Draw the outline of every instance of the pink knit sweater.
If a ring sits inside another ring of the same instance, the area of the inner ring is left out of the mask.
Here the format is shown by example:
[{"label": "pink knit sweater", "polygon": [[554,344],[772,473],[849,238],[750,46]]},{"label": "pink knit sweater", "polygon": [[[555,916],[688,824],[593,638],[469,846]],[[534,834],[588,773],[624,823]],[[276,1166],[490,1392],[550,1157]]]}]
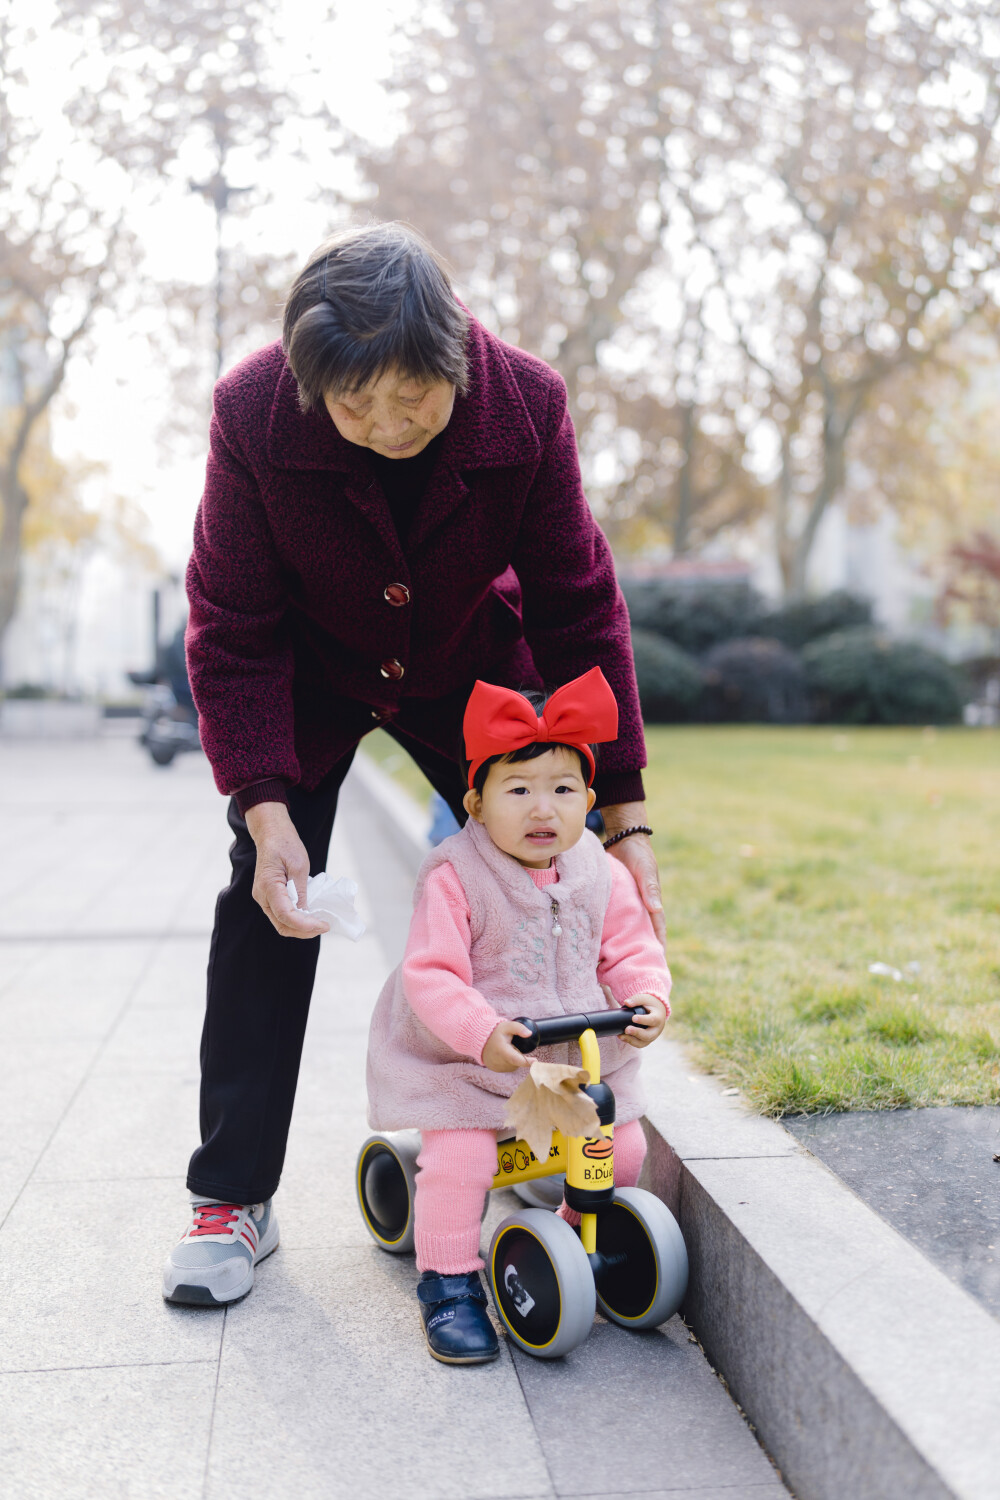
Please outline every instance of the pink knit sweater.
[{"label": "pink knit sweater", "polygon": [[[409,1005],[431,1031],[455,1051],[482,1063],[482,1049],[502,1018],[475,987],[471,959],[471,914],[469,900],[452,865],[445,863],[431,871],[413,915],[402,966],[403,982]],[[612,888],[602,927],[597,982],[608,987],[619,1007],[640,993],[652,994],[663,1001],[669,1011],[670,975],[633,879],[622,863],[609,857]],[[560,882],[557,867],[542,871],[525,870],[540,889]]]},{"label": "pink knit sweater", "polygon": [[[482,1065],[482,1047],[500,1019],[604,1010],[646,991],[668,1002],[670,976],[631,877],[589,831],[546,872],[531,872],[496,847],[483,826],[471,821],[429,855],[418,876],[413,923],[403,963],[388,978],[373,1013],[368,1048],[369,1122],[374,1129],[495,1130],[503,1124],[507,1099],[527,1070],[499,1074]],[[643,1113],[638,1051],[615,1036],[600,1041],[602,1074],[615,1091],[618,1122],[625,1123]],[[541,1059],[563,1063],[580,1054],[565,1043],[539,1049]]]}]

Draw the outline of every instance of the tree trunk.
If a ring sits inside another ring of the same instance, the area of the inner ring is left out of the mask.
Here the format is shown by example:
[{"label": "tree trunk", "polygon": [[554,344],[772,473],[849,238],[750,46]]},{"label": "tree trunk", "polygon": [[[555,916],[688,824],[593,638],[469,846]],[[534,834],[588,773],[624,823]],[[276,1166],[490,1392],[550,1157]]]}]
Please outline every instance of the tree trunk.
[{"label": "tree trunk", "polygon": [[809,502],[806,520],[797,535],[791,534],[790,525],[792,475],[790,465],[790,452],[783,438],[782,449],[782,471],[779,480],[779,502],[777,511],[776,540],[778,558],[786,598],[793,600],[805,597],[808,563],[820,523],[827,510],[843,489],[846,476],[846,448],[848,437],[863,403],[863,392],[854,394],[845,416],[839,416],[832,397],[829,401],[823,434],[823,468],[820,480]]},{"label": "tree trunk", "polygon": [[16,469],[12,472],[9,468],[0,477],[0,504],[3,508],[0,523],[0,653],[5,633],[17,606],[21,579],[21,538],[23,518],[28,505],[28,495],[18,478]]},{"label": "tree trunk", "polygon": [[688,401],[681,406],[682,430],[682,446],[684,457],[678,480],[678,504],[672,541],[674,556],[683,556],[689,550],[691,521],[696,507],[694,491],[694,451],[696,432],[694,405]]}]

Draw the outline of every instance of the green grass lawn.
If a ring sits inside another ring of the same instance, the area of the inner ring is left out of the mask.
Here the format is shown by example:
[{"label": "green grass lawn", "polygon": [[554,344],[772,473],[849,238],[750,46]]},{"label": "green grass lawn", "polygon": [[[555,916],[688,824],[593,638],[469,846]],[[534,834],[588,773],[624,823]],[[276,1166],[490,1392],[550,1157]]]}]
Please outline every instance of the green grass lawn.
[{"label": "green grass lawn", "polygon": [[[650,819],[662,873],[675,987],[676,1034],[693,1041],[705,1062],[770,1114],[1000,1101],[1000,734],[974,731],[656,727],[648,731]],[[868,973],[877,961],[904,973],[901,981]]]},{"label": "green grass lawn", "polygon": [[[1000,1103],[1000,733],[964,730],[658,727],[647,730],[649,808],[664,885],[670,959],[675,978],[673,1033],[694,1043],[702,1061],[768,1114],[958,1103]],[[388,737],[378,732],[364,746],[422,800],[428,795],[423,777]],[[876,961],[903,972],[901,981],[868,973]]]},{"label": "green grass lawn", "polygon": [[[364,752],[405,789],[422,806],[428,806],[432,792],[430,785],[416,764],[384,730],[379,729],[368,734],[364,739],[362,747]],[[456,781],[460,773],[456,767]]]}]

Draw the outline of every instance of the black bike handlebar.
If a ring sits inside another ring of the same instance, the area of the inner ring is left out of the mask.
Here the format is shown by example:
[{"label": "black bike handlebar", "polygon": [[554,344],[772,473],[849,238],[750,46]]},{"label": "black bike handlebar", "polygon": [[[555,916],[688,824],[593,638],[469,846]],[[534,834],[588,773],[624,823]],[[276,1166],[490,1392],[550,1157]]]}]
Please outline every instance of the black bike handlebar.
[{"label": "black bike handlebar", "polygon": [[532,1033],[528,1037],[512,1036],[510,1040],[515,1048],[525,1054],[535,1050],[538,1046],[578,1040],[585,1030],[592,1029],[598,1037],[622,1034],[635,1016],[648,1014],[647,1008],[643,1006],[610,1010],[589,1014],[561,1015],[537,1020],[526,1017],[515,1018]]}]

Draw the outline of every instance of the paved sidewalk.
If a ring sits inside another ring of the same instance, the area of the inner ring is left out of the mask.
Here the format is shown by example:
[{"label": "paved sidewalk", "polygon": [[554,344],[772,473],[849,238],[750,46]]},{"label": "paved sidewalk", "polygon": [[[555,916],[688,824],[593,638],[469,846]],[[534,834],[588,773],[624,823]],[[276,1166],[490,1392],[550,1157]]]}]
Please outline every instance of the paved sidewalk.
[{"label": "paved sidewalk", "polygon": [[889,1111],[785,1119],[782,1124],[888,1222],[914,1244],[949,1277],[1000,1318],[1000,1105]]},{"label": "paved sidewalk", "polygon": [[[5,1063],[0,1109],[0,1464],[5,1492],[19,1500],[89,1497],[222,1497],[252,1487],[272,1499],[533,1500],[562,1495],[776,1499],[788,1493],[681,1322],[638,1337],[599,1321],[586,1345],[562,1362],[538,1362],[506,1349],[496,1364],[471,1370],[440,1367],[426,1355],[415,1306],[413,1260],[383,1255],[365,1235],[353,1200],[353,1158],[365,1132],[363,1063],[368,1014],[407,920],[407,882],[348,786],[329,867],[363,882],[362,909],[374,929],[357,945],[325,938],[285,1176],[277,1202],[282,1248],[261,1267],[253,1296],[227,1312],[167,1308],[159,1296],[160,1262],[186,1221],[184,1170],[197,1125],[197,1054],[207,942],[215,893],[226,877],[228,830],[204,760],[192,756],[158,772],[132,742],[113,740],[77,745],[0,745],[0,835],[8,852],[0,913],[0,1037]],[[485,1230],[507,1207],[497,1194]]]}]

